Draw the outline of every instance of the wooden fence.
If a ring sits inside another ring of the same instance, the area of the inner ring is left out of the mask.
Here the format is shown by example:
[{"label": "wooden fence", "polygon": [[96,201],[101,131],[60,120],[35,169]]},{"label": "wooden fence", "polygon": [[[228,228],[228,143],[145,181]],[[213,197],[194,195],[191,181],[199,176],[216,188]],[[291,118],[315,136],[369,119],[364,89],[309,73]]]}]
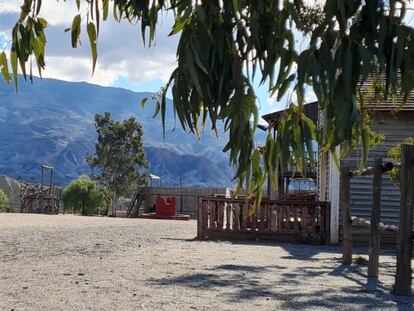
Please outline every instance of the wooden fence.
[{"label": "wooden fence", "polygon": [[209,238],[214,239],[267,239],[283,241],[318,243],[329,243],[330,213],[330,202],[304,201],[272,200],[262,200],[260,206],[255,213],[252,213],[253,200],[236,199],[217,197],[203,197],[199,198],[198,209],[198,238],[201,239]]},{"label": "wooden fence", "polygon": [[[402,145],[401,150],[401,165],[392,163],[383,163],[381,158],[376,159],[374,167],[358,171],[351,172],[348,167],[341,167],[341,205],[343,217],[342,230],[343,238],[342,253],[343,251],[342,263],[347,264],[352,263],[352,251],[353,245],[352,226],[361,226],[370,228],[369,249],[368,277],[378,278],[379,272],[379,265],[380,243],[381,234],[388,231],[397,233],[397,269],[395,277],[395,293],[403,295],[411,295],[412,279],[411,261],[412,255],[412,240],[414,236],[412,219],[414,207],[414,145]],[[399,219],[399,226],[388,225],[380,222],[381,212],[381,182],[383,174],[390,171],[394,167],[400,167],[400,181],[401,197]],[[351,204],[350,179],[373,174],[372,205],[371,216],[370,220],[351,216]]]}]

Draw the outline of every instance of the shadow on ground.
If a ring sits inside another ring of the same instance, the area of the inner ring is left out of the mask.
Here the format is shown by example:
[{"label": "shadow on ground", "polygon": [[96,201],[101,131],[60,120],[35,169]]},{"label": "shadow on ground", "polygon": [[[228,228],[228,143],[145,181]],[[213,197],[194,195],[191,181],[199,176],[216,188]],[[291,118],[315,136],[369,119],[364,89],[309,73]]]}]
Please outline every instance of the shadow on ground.
[{"label": "shadow on ground", "polygon": [[[362,268],[357,265],[342,265],[337,258],[327,259],[310,259],[302,254],[296,245],[291,245],[292,249],[289,251],[294,259],[302,259],[301,264],[297,265],[295,271],[282,265],[260,266],[238,265],[226,264],[218,265],[199,273],[192,273],[175,277],[168,277],[151,280],[151,286],[181,286],[204,291],[214,291],[218,289],[229,303],[237,303],[248,300],[263,299],[274,301],[284,309],[291,309],[301,310],[322,308],[333,309],[345,308],[346,310],[359,309],[379,309],[414,310],[414,297],[395,296],[391,292],[391,288],[374,279],[368,279]],[[342,278],[346,278],[338,284],[328,284],[336,282]],[[309,265],[316,260],[321,261],[317,264]],[[334,252],[338,255],[337,248],[333,247]],[[284,247],[289,248],[289,244]]]}]

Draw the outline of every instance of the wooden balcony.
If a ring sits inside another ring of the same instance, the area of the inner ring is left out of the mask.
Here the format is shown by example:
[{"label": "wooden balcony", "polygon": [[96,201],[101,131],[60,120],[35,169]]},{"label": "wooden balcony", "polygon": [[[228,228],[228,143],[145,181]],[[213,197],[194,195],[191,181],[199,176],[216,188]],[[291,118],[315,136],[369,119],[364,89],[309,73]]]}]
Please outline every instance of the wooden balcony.
[{"label": "wooden balcony", "polygon": [[260,239],[318,244],[324,244],[329,242],[330,215],[330,202],[324,202],[301,200],[270,200],[266,199],[262,201],[256,213],[252,213],[253,200],[224,198],[220,197],[200,197],[198,201],[198,239]]}]

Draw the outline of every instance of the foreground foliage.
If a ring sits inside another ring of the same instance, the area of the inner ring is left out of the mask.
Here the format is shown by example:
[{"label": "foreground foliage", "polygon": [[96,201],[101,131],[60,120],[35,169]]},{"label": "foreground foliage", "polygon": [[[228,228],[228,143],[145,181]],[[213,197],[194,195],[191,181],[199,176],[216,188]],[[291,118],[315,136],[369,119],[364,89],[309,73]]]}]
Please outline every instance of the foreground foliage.
[{"label": "foreground foliage", "polygon": [[[292,162],[300,170],[304,169],[305,158],[313,159],[312,140],[316,139],[323,150],[330,151],[341,145],[343,156],[352,148],[356,141],[363,146],[362,161],[366,159],[369,146],[369,126],[362,116],[364,108],[357,100],[358,88],[369,79],[377,79],[383,86],[384,99],[394,95],[406,100],[414,86],[414,29],[403,23],[409,0],[346,0],[342,1],[330,0],[316,2],[301,0],[239,0],[235,1],[201,0],[140,1],[126,0],[76,0],[79,10],[70,28],[72,48],[78,46],[83,23],[89,36],[94,70],[97,58],[97,45],[100,21],[107,20],[111,10],[115,19],[139,24],[144,44],[150,45],[154,40],[159,14],[164,11],[173,11],[175,21],[171,34],[180,36],[177,52],[178,63],[166,87],[162,89],[156,110],[160,112],[163,125],[165,125],[166,97],[168,89],[172,91],[175,113],[182,127],[198,136],[208,117],[212,122],[212,129],[216,130],[217,122],[223,121],[230,140],[224,150],[230,152],[230,161],[238,167],[236,176],[241,186],[247,178],[251,191],[258,191],[259,198],[267,173],[274,180],[280,166],[283,170]],[[18,66],[26,78],[26,63],[33,59],[40,72],[45,68],[44,56],[46,40],[44,33],[47,22],[41,16],[42,0],[25,0],[20,17],[12,32],[12,44],[9,56],[16,86]],[[297,97],[297,107],[291,107],[278,127],[276,138],[269,134],[265,147],[258,150],[253,137],[259,117],[255,93],[252,84],[255,77],[268,86],[269,93],[281,98],[291,89]],[[305,90],[309,86],[317,96],[323,121],[320,130],[303,113]],[[4,52],[0,57],[4,80],[11,81],[6,60],[7,56]]]},{"label": "foreground foliage", "polygon": [[109,191],[103,186],[98,184],[87,176],[83,176],[75,180],[74,180],[64,189],[62,199],[65,211],[73,212],[74,214],[89,215],[106,215],[110,197]]}]

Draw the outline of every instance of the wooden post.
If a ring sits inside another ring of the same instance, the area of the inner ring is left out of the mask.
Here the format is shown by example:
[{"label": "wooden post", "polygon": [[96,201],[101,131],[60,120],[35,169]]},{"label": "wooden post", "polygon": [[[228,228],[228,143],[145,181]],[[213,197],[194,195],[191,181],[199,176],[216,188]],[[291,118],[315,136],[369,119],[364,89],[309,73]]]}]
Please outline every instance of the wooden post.
[{"label": "wooden post", "polygon": [[38,203],[39,205],[39,213],[44,213],[43,193],[44,181],[44,168],[42,164],[41,169],[41,186],[40,190]]},{"label": "wooden post", "polygon": [[200,198],[198,198],[197,203],[197,238],[200,239],[202,238],[202,222],[203,218],[202,203],[202,199]]},{"label": "wooden post", "polygon": [[376,158],[374,166],[373,189],[372,206],[370,228],[369,251],[368,277],[373,277],[378,278],[379,270],[379,263],[380,241],[380,234],[379,230],[378,225],[380,221],[381,211],[381,182],[383,170],[382,167],[382,158]]},{"label": "wooden post", "polygon": [[400,182],[401,196],[399,222],[399,228],[397,238],[397,244],[396,248],[397,254],[397,269],[395,279],[395,293],[399,295],[411,295],[412,279],[411,261],[412,253],[412,242],[411,238],[412,230],[412,221],[414,205],[414,145],[405,145],[403,144],[401,148],[401,159]]},{"label": "wooden post", "polygon": [[350,176],[348,167],[341,167],[341,181],[342,195],[341,199],[342,213],[342,233],[343,237],[342,246],[342,250],[343,254],[342,263],[347,264],[352,264],[352,228],[351,217],[350,194]]}]

